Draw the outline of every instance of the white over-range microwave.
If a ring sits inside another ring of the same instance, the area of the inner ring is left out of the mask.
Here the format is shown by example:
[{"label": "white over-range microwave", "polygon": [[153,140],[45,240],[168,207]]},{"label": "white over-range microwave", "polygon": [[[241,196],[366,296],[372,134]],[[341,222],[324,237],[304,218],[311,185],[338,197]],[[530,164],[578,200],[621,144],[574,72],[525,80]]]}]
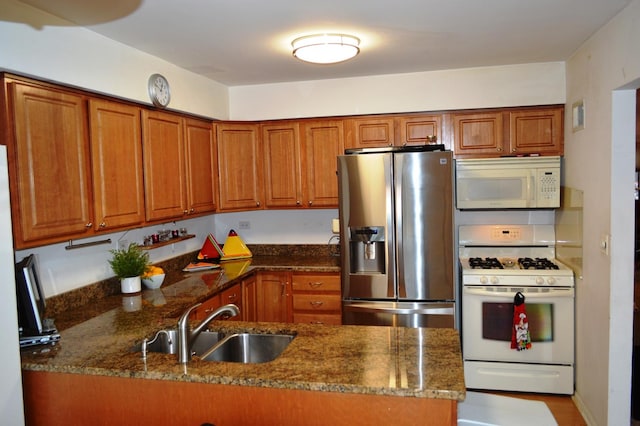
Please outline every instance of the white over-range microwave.
[{"label": "white over-range microwave", "polygon": [[547,209],[560,207],[560,176],[561,160],[559,156],[549,156],[545,157],[513,157],[470,159],[456,159],[456,207],[461,210],[468,209]]}]

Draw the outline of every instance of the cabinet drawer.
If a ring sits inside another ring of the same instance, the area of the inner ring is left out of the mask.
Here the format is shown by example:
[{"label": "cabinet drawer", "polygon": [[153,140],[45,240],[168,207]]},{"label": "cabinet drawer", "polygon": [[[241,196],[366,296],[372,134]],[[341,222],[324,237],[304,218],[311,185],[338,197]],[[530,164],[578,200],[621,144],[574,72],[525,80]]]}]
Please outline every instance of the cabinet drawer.
[{"label": "cabinet drawer", "polygon": [[241,288],[239,284],[231,287],[225,290],[220,294],[221,300],[221,304],[223,305],[232,303],[237,305],[242,303],[242,297]]},{"label": "cabinet drawer", "polygon": [[293,292],[309,292],[324,291],[341,292],[341,287],[340,276],[336,274],[294,274],[293,279]]},{"label": "cabinet drawer", "polygon": [[302,294],[293,294],[293,307],[294,311],[339,311],[341,308],[341,300],[339,295],[324,295]]},{"label": "cabinet drawer", "polygon": [[340,314],[316,314],[298,313],[294,313],[293,319],[295,323],[317,324],[332,325],[342,325],[342,319]]}]

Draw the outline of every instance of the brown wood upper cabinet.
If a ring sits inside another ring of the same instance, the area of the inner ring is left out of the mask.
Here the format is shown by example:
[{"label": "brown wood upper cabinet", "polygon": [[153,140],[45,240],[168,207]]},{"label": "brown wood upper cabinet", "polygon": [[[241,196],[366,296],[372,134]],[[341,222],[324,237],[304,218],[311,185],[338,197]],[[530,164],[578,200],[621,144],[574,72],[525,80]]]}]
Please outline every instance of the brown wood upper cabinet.
[{"label": "brown wood upper cabinet", "polygon": [[262,125],[262,142],[265,178],[265,207],[270,208],[316,208],[337,207],[338,203],[336,168],[336,157],[344,151],[342,120],[308,120],[310,121],[271,123]]},{"label": "brown wood upper cabinet", "polygon": [[442,131],[442,114],[433,115],[423,114],[425,115],[403,116],[397,118],[400,136],[399,141],[401,145],[422,145],[434,143],[445,143]]},{"label": "brown wood upper cabinet", "polygon": [[513,111],[509,113],[510,134],[510,152],[517,155],[522,154],[563,155],[564,107],[537,109],[518,111]]},{"label": "brown wood upper cabinet", "polygon": [[15,247],[18,249],[62,241],[68,238],[93,235],[94,219],[91,188],[91,173],[87,122],[86,98],[78,94],[43,85],[39,85],[5,79],[5,89],[9,98],[8,121],[4,126],[7,138],[11,192]]},{"label": "brown wood upper cabinet", "polygon": [[303,123],[303,141],[301,154],[304,160],[303,167],[305,171],[307,199],[306,206],[319,208],[338,207],[337,156],[344,154],[344,129],[342,120],[310,120]]},{"label": "brown wood upper cabinet", "polygon": [[392,146],[421,145],[436,143],[444,143],[442,132],[442,114],[414,114],[410,115],[375,116],[347,119],[347,138],[346,142],[347,148],[372,148]]},{"label": "brown wood upper cabinet", "polygon": [[220,210],[228,211],[239,210],[254,210],[263,208],[263,174],[262,157],[259,142],[259,125],[254,123],[222,123],[217,125],[219,174],[220,178]]},{"label": "brown wood upper cabinet", "polygon": [[354,118],[348,120],[347,148],[370,148],[391,146],[395,145],[396,138],[395,135],[395,126],[393,117],[364,117],[362,118]]},{"label": "brown wood upper cabinet", "polygon": [[195,215],[214,212],[218,204],[218,169],[216,135],[213,125],[209,121],[190,118],[185,118],[185,147],[187,198],[188,215]]},{"label": "brown wood upper cabinet", "polygon": [[556,106],[501,110],[477,111],[452,114],[452,119],[454,143],[454,153],[457,158],[474,157],[490,157],[537,154],[542,155],[563,155],[563,105]]},{"label": "brown wood upper cabinet", "polygon": [[158,111],[143,110],[143,135],[146,217],[147,222],[177,219],[190,215],[209,213],[215,211],[217,188],[216,150],[212,124],[207,121],[188,118],[175,114]]},{"label": "brown wood upper cabinet", "polygon": [[103,100],[91,99],[89,103],[90,139],[92,165],[95,220],[94,227],[96,231],[103,230],[107,231],[142,224],[145,219],[140,112],[141,108],[135,106]]},{"label": "brown wood upper cabinet", "polygon": [[265,208],[285,208],[300,207],[304,205],[303,194],[302,163],[299,124],[295,122],[282,122],[262,125],[262,152],[264,164]]}]

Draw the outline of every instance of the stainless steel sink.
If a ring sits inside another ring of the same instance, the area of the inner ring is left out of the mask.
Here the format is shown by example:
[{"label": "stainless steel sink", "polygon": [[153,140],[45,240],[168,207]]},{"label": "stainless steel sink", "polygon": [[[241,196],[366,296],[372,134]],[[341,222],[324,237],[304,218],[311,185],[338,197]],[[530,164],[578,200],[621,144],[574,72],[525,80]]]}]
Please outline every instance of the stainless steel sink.
[{"label": "stainless steel sink", "polygon": [[246,363],[262,363],[271,361],[277,358],[282,353],[295,337],[294,335],[284,334],[261,334],[241,333],[227,336],[204,353],[200,354],[201,359],[207,361],[216,361]]},{"label": "stainless steel sink", "polygon": [[[147,339],[146,352],[155,352],[167,354],[176,354],[178,347],[178,338],[176,329],[161,330],[151,339]],[[202,331],[197,337],[193,343],[191,349],[197,355],[204,353],[218,343],[225,335],[221,333],[212,331]],[[134,347],[133,351],[142,351],[143,347],[142,342]]]}]

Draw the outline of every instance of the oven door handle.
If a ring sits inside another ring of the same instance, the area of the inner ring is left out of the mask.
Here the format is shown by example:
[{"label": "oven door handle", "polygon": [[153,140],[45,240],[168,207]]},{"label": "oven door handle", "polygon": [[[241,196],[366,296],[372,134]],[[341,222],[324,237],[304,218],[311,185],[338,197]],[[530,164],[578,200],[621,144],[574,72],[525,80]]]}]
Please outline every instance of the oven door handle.
[{"label": "oven door handle", "polygon": [[561,297],[574,298],[574,288],[542,288],[546,291],[540,291],[537,287],[533,292],[531,289],[519,287],[509,287],[507,292],[503,288],[493,287],[484,287],[464,286],[463,289],[464,294],[476,296],[483,296],[504,297],[513,298],[518,291],[522,293],[529,299],[556,297]]}]

